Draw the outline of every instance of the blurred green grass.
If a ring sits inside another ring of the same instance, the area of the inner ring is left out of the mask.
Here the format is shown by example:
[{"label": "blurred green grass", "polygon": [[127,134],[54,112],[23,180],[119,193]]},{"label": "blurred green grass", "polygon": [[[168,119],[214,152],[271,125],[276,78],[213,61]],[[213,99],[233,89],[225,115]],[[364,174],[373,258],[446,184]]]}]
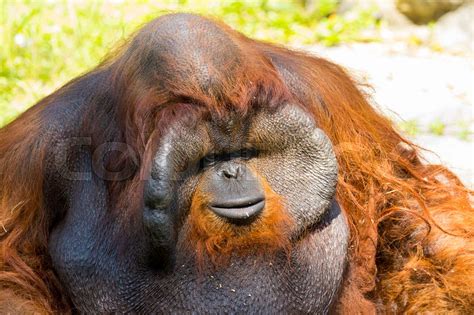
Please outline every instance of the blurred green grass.
[{"label": "blurred green grass", "polygon": [[337,0],[321,0],[310,10],[304,8],[302,1],[232,0],[223,1],[185,0],[171,0],[153,1],[145,0],[125,1],[121,0],[97,1],[40,1],[36,0],[28,1],[0,0],[0,126],[5,124],[41,98],[52,92],[72,78],[95,66],[109,50],[127,38],[129,34],[148,21],[160,15],[172,12],[193,12],[217,17],[245,34],[254,38],[281,43],[289,43],[295,45],[312,44],[317,42],[327,45],[335,45],[339,43],[358,40],[362,29],[377,26],[371,11],[361,10],[346,16],[336,14]]}]

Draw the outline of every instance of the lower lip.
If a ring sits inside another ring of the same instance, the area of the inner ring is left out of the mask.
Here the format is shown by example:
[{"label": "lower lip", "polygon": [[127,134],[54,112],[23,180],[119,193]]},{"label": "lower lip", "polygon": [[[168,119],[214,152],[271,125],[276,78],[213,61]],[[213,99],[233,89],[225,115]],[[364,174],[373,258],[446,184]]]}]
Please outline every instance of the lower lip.
[{"label": "lower lip", "polygon": [[260,213],[263,208],[265,204],[265,199],[258,202],[249,206],[243,207],[235,207],[229,208],[214,206],[209,206],[210,209],[216,214],[221,217],[238,220],[244,220],[252,217]]}]

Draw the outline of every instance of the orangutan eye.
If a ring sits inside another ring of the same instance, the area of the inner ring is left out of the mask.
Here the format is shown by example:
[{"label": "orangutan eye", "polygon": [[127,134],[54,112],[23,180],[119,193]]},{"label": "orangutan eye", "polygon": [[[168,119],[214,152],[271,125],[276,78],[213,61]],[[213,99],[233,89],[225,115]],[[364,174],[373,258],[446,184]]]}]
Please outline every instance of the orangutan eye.
[{"label": "orangutan eye", "polygon": [[229,161],[233,159],[237,159],[248,160],[257,156],[258,154],[257,150],[250,148],[246,148],[228,153],[222,153],[218,154],[214,153],[209,154],[202,158],[199,163],[200,169],[204,169],[213,166],[218,163],[224,161]]},{"label": "orangutan eye", "polygon": [[240,153],[240,158],[245,160],[249,160],[250,159],[258,156],[258,153],[256,149],[250,148],[245,148],[241,150],[240,149],[239,155]]},{"label": "orangutan eye", "polygon": [[201,159],[200,163],[200,167],[201,169],[206,168],[212,166],[216,164],[218,160],[218,156],[216,154],[212,153],[205,156],[205,157]]}]

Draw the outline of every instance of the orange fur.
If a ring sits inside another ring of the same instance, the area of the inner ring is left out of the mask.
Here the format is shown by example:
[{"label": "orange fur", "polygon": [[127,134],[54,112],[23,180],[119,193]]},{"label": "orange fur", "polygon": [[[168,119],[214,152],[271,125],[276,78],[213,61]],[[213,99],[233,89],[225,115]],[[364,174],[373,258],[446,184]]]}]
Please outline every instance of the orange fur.
[{"label": "orange fur", "polygon": [[[444,167],[424,164],[421,160],[421,149],[402,137],[394,128],[391,122],[373,109],[351,79],[341,68],[324,60],[308,58],[299,66],[318,69],[312,73],[315,90],[319,92],[327,110],[318,112],[314,106],[312,111],[322,129],[326,131],[335,146],[340,169],[337,197],[349,220],[352,236],[350,255],[349,282],[358,288],[355,294],[346,294],[352,289],[348,285],[341,300],[341,312],[354,312],[354,302],[363,299],[373,302],[379,312],[434,312],[438,311],[468,313],[474,309],[474,288],[473,284],[474,252],[472,192],[464,187],[457,177]],[[315,77],[318,72],[325,72],[324,80],[319,80]],[[373,311],[374,307],[364,302],[366,308]],[[424,273],[424,277],[416,276]]]},{"label": "orange fur", "polygon": [[42,187],[43,169],[43,162],[46,149],[44,141],[36,137],[38,130],[37,108],[24,114],[19,118],[29,123],[12,124],[0,130],[0,313],[35,314],[48,314],[54,312],[68,313],[68,300],[60,294],[61,287],[55,276],[48,259],[44,255],[47,245],[47,236],[46,229],[49,219],[43,205]]}]

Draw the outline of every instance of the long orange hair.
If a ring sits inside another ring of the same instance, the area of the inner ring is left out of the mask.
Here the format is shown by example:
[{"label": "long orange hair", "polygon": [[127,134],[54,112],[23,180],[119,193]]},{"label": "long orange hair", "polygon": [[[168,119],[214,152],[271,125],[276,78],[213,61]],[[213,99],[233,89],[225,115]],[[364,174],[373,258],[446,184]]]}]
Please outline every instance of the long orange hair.
[{"label": "long orange hair", "polygon": [[319,97],[312,103],[304,100],[323,130],[327,133],[334,145],[340,169],[338,183],[337,198],[349,220],[351,233],[350,268],[347,281],[353,284],[345,287],[340,304],[339,310],[351,313],[358,307],[362,310],[374,310],[374,303],[380,312],[408,313],[431,312],[440,310],[466,312],[473,309],[474,305],[474,215],[472,204],[472,194],[451,171],[440,165],[429,165],[422,160],[423,150],[402,136],[395,128],[393,123],[370,106],[366,97],[341,67],[322,59],[300,54],[300,58],[295,66]]}]

